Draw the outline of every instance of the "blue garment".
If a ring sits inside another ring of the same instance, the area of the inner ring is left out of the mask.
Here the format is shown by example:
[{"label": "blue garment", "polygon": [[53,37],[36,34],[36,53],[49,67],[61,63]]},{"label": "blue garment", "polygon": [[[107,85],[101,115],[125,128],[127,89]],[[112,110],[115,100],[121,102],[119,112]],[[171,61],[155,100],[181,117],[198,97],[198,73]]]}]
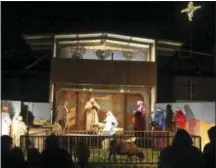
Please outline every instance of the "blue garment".
[{"label": "blue garment", "polygon": [[165,119],[164,114],[162,110],[157,109],[155,113],[154,120],[157,124],[158,122],[158,125],[164,129],[165,129],[166,124],[165,123]]}]

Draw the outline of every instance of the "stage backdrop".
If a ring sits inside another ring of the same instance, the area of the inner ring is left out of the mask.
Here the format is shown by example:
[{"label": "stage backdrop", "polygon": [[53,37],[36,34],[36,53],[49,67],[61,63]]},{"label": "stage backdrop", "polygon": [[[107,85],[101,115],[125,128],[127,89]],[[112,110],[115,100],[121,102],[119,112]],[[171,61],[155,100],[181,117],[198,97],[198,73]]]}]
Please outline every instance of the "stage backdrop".
[{"label": "stage backdrop", "polygon": [[[46,120],[50,121],[50,104],[48,103],[24,102],[24,104],[28,106],[28,109],[30,113],[34,116],[34,120]],[[10,112],[11,116],[15,117],[19,115],[21,111],[21,101],[4,100],[1,101],[2,106],[5,105],[7,105],[9,109],[9,114]]]},{"label": "stage backdrop", "polygon": [[173,103],[158,103],[154,106],[159,107],[160,107],[165,110],[167,105],[168,104],[172,105],[172,108],[175,113],[175,108],[179,106],[185,114],[187,118],[187,126],[186,128],[189,133],[193,135],[196,135],[201,136],[202,140],[202,146],[203,148],[205,144],[209,142],[209,140],[207,132],[210,127],[214,125],[215,125],[215,121],[216,117],[215,115],[216,111],[216,103],[214,102],[177,102]]},{"label": "stage backdrop", "polygon": [[[69,129],[70,130],[85,130],[86,121],[86,116],[84,111],[84,107],[86,103],[92,96],[95,97],[95,98],[97,102],[100,106],[100,111],[98,112],[99,122],[103,122],[106,116],[106,112],[108,111],[112,111],[116,118],[119,124],[118,128],[119,127],[123,128],[126,130],[132,130],[132,119],[133,111],[137,109],[137,101],[139,100],[143,100],[143,97],[139,94],[122,94],[118,93],[98,92],[91,93],[87,92],[82,92],[82,91],[71,94],[71,91],[63,91],[59,90],[56,94],[56,109],[63,103],[61,102],[67,101],[69,102],[68,107],[69,110],[71,115],[71,120],[69,120],[69,125],[71,125]],[[56,113],[55,116],[57,115]],[[57,114],[57,110],[56,111]]]},{"label": "stage backdrop", "polygon": [[51,109],[51,107],[49,103],[28,102],[24,102],[24,104],[28,106],[29,113],[30,111],[33,114],[34,118],[34,120],[47,120],[49,123],[51,115],[50,113]]}]

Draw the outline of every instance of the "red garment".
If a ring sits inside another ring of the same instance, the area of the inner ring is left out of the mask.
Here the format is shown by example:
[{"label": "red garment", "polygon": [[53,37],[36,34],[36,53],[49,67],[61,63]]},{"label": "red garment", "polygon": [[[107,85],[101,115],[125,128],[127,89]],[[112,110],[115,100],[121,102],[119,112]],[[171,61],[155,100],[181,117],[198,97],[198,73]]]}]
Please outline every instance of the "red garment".
[{"label": "red garment", "polygon": [[135,113],[133,117],[133,124],[134,130],[139,131],[145,130],[145,118],[143,114],[144,113],[142,113],[138,111],[136,112]]},{"label": "red garment", "polygon": [[185,129],[186,123],[187,122],[186,117],[182,111],[181,110],[177,110],[179,111],[176,111],[174,118],[174,121],[177,128]]}]

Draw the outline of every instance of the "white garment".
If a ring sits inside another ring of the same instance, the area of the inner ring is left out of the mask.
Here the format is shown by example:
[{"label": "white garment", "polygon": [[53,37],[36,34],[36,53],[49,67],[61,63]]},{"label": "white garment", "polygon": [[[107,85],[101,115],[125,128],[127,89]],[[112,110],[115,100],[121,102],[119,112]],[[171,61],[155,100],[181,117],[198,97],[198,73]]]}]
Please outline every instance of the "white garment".
[{"label": "white garment", "polygon": [[14,143],[17,147],[18,146],[20,145],[20,136],[25,135],[25,134],[27,131],[27,127],[24,122],[20,121],[16,119],[14,119],[12,125],[13,123],[13,129]]},{"label": "white garment", "polygon": [[118,126],[118,123],[115,117],[113,116],[115,115],[108,115],[104,121],[105,122],[105,126],[103,130],[104,134],[107,135],[112,135],[116,132],[115,131],[114,129]]},{"label": "white garment", "polygon": [[10,135],[10,128],[12,121],[11,121],[9,113],[3,112],[2,112],[1,116],[2,126],[1,135]]}]

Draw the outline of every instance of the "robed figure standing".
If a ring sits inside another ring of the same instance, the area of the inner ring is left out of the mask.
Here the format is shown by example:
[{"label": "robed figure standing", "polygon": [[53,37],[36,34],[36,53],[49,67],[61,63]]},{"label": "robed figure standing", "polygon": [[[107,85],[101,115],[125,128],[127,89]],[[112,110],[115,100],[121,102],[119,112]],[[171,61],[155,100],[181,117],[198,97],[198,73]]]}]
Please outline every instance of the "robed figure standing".
[{"label": "robed figure standing", "polygon": [[172,107],[169,103],[166,107],[166,113],[167,111],[166,120],[166,129],[167,131],[171,131],[172,133],[173,129],[173,112]]},{"label": "robed figure standing", "polygon": [[86,130],[88,131],[92,131],[93,129],[93,125],[95,125],[99,123],[98,114],[99,109],[100,111],[100,106],[98,104],[95,100],[95,98],[91,98],[86,104],[84,109],[86,114]]},{"label": "robed figure standing", "polygon": [[8,107],[6,106],[4,106],[2,107],[1,120],[2,125],[1,130],[2,128],[1,133],[1,135],[6,135],[10,136],[10,132],[12,121],[10,117],[10,115],[8,111]]},{"label": "robed figure standing", "polygon": [[68,102],[66,101],[58,108],[58,112],[57,121],[61,126],[63,131],[65,131],[67,127],[68,123],[68,107],[67,109]]},{"label": "robed figure standing", "polygon": [[157,108],[155,113],[154,120],[164,131],[166,125],[165,124],[165,119],[164,114],[161,108]]},{"label": "robed figure standing", "polygon": [[[144,106],[143,101],[138,101],[137,104],[138,108],[137,111],[134,112],[133,119],[133,126],[135,131],[144,131],[146,128],[146,111]],[[138,136],[139,136],[138,132],[137,135]]]},{"label": "robed figure standing", "polygon": [[176,129],[185,129],[186,124],[187,120],[185,115],[179,107],[177,107],[176,110],[174,117],[174,121]]}]

